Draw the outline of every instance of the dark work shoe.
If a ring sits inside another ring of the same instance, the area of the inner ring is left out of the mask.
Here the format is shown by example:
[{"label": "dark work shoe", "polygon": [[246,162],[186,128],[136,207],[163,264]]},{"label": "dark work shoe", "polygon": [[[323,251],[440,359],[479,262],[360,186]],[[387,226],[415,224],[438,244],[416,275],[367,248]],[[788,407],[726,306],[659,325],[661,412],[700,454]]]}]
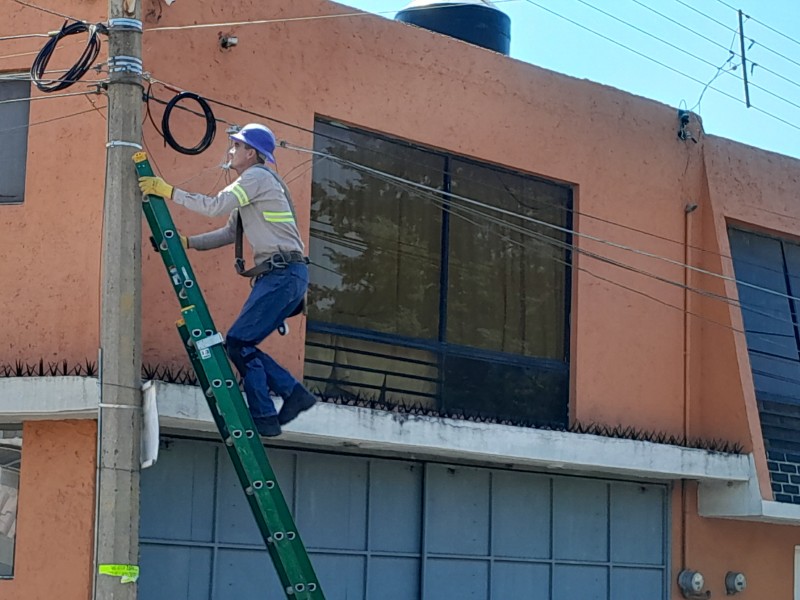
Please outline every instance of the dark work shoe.
[{"label": "dark work shoe", "polygon": [[296,385],[291,394],[285,401],[279,413],[278,418],[281,425],[285,425],[295,419],[300,413],[309,409],[317,402],[317,398],[301,384]]},{"label": "dark work shoe", "polygon": [[282,431],[278,417],[275,415],[262,417],[254,417],[253,420],[259,435],[267,437],[274,437],[280,435]]}]

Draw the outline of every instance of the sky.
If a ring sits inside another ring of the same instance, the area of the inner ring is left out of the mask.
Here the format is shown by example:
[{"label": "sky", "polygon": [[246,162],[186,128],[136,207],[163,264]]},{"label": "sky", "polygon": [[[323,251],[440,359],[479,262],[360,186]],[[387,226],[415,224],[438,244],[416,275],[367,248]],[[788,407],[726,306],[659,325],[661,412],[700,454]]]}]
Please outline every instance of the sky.
[{"label": "sky", "polygon": [[[679,108],[688,108],[701,115],[706,132],[800,159],[800,0],[498,0],[494,5],[511,17],[511,57],[561,73],[598,82]],[[338,0],[344,4],[389,18],[409,3],[396,0]],[[750,108],[746,106],[742,67],[738,9],[742,9]]]}]

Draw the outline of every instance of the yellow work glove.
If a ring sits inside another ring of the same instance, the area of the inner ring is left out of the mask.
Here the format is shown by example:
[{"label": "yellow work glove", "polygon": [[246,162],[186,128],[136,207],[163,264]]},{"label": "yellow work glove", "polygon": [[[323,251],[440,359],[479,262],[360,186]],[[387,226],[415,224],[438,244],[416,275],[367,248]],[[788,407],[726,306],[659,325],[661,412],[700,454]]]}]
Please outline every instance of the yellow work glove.
[{"label": "yellow work glove", "polygon": [[148,195],[154,195],[162,197],[166,199],[172,199],[173,186],[165,182],[161,177],[153,176],[154,177],[144,176],[139,178],[139,186],[142,193]]},{"label": "yellow work glove", "polygon": [[179,233],[179,239],[180,237],[181,244],[184,249],[188,249],[189,248],[187,236],[181,235]]}]

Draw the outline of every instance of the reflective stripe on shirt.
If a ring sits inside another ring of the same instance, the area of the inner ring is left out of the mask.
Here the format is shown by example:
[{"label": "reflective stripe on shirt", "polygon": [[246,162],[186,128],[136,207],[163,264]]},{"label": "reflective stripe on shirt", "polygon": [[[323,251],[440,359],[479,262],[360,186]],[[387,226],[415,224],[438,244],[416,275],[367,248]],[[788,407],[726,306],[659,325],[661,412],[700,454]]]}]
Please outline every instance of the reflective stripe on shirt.
[{"label": "reflective stripe on shirt", "polygon": [[247,194],[241,185],[235,184],[230,190],[236,197],[238,201],[240,206],[245,206],[249,204],[250,200]]},{"label": "reflective stripe on shirt", "polygon": [[289,211],[283,212],[263,211],[263,216],[267,222],[278,223],[294,223],[295,221],[293,214]]}]

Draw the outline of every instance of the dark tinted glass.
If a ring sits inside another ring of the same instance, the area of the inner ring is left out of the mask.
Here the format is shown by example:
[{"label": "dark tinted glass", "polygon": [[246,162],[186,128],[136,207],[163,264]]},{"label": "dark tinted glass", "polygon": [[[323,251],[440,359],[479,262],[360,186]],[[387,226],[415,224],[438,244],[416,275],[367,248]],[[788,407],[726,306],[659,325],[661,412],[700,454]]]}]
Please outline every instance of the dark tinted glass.
[{"label": "dark tinted glass", "polygon": [[[441,212],[435,201],[423,193],[335,160],[318,158],[313,170],[310,255],[311,256],[309,319],[417,338],[437,339],[438,335],[439,291],[441,240]],[[437,188],[441,186],[444,160],[437,155],[361,133],[322,123],[316,123],[315,149],[405,179]]]},{"label": "dark tinted glass", "polygon": [[[457,199],[452,199],[449,246],[449,282],[447,300],[447,341],[472,347],[538,357],[561,359],[565,358],[566,234],[550,224],[566,229],[570,192],[567,188],[485,166],[454,159],[451,163],[451,188],[453,193],[487,205],[483,207]],[[502,209],[505,213],[500,213],[490,207]]]},{"label": "dark tinted glass", "polygon": [[[0,104],[0,127],[3,131],[3,141],[0,145],[0,203],[17,203],[23,201],[25,188],[29,111],[29,100]],[[23,99],[30,96],[30,81],[21,81],[9,80],[0,82],[0,102]]]}]

